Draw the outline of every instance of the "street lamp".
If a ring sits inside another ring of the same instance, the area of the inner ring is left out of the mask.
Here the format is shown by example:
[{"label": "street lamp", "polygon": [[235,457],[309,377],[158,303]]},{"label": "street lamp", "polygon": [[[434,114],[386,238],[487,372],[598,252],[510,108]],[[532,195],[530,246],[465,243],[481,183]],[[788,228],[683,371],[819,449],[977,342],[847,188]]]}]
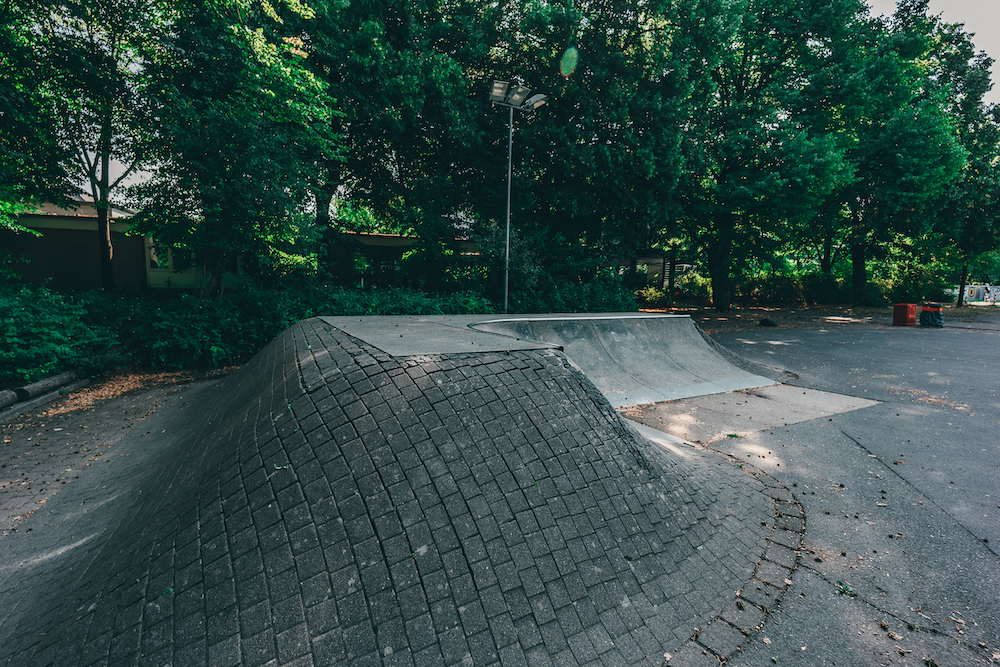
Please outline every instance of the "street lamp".
[{"label": "street lamp", "polygon": [[509,279],[510,249],[510,222],[511,200],[513,120],[515,109],[522,112],[535,110],[546,104],[547,96],[543,94],[536,94],[529,97],[530,89],[517,84],[510,86],[508,82],[496,80],[492,84],[492,88],[489,98],[494,106],[509,107],[508,175],[506,226],[505,283],[504,290],[504,313],[508,313]]}]

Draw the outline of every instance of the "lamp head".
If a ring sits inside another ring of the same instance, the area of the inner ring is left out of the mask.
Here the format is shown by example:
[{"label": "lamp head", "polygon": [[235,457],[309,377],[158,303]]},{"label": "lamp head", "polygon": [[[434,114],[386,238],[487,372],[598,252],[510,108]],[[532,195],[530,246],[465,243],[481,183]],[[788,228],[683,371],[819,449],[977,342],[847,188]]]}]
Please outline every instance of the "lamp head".
[{"label": "lamp head", "polygon": [[525,109],[535,110],[546,104],[547,96],[543,94],[535,94],[527,99],[523,106]]},{"label": "lamp head", "polygon": [[489,96],[490,102],[504,102],[507,96],[508,82],[496,80],[492,84],[492,88]]},{"label": "lamp head", "polygon": [[520,85],[515,85],[507,97],[506,103],[519,108],[530,93],[530,89]]}]

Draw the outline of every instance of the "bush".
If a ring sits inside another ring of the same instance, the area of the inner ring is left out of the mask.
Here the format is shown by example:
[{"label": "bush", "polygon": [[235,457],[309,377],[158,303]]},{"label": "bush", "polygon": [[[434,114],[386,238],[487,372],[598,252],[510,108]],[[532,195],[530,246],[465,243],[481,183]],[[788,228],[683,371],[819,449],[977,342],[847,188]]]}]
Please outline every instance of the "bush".
[{"label": "bush", "polygon": [[652,286],[648,286],[636,292],[636,296],[643,307],[650,308],[664,308],[672,305],[673,301],[667,291]]},{"label": "bush", "polygon": [[[268,291],[250,287],[213,299],[201,299],[188,294],[169,293],[136,297],[94,291],[73,296],[42,289],[28,288],[0,297],[4,337],[0,343],[0,381],[10,385],[31,381],[50,373],[79,368],[89,372],[122,366],[137,366],[155,370],[211,369],[245,362],[289,325],[312,316],[477,314],[495,312],[493,305],[481,295],[469,292],[438,295],[402,288],[355,290],[307,284]],[[635,310],[635,298],[610,273],[583,284],[562,283],[545,292],[544,300],[535,298],[541,309],[573,312]]]},{"label": "bush", "polygon": [[904,277],[894,282],[882,281],[875,281],[875,288],[884,301],[891,303],[930,301],[950,302],[955,299],[948,292],[955,287],[946,276],[927,270],[925,271],[911,271]]},{"label": "bush", "polygon": [[710,301],[712,296],[711,285],[711,279],[708,277],[704,277],[694,271],[690,271],[683,274],[677,278],[676,285],[679,298],[688,301],[692,301],[706,303]]},{"label": "bush", "polygon": [[0,386],[14,386],[35,381],[47,375],[73,369],[85,364],[110,343],[105,332],[92,329],[82,320],[86,309],[71,297],[42,288],[27,287],[0,296]]},{"label": "bush", "polygon": [[804,298],[801,281],[797,277],[779,274],[768,274],[749,275],[735,285],[734,298],[745,303],[749,302],[757,304],[768,303],[802,302]]},{"label": "bush", "polygon": [[541,275],[537,289],[529,290],[514,290],[511,295],[511,308],[513,312],[533,313],[552,312],[629,312],[637,310],[637,303],[635,295],[623,282],[619,277],[610,272],[601,272],[588,282],[571,282],[567,280],[558,280],[547,274]]},{"label": "bush", "polygon": [[84,321],[96,331],[115,332],[102,359],[104,367],[132,364],[152,369],[210,369],[241,363],[251,357],[279,333],[295,322],[315,316],[485,313],[493,311],[491,304],[482,297],[471,293],[436,295],[399,288],[364,290],[328,289],[313,284],[296,288],[264,290],[249,287],[215,299],[202,299],[186,294],[169,294],[132,297],[91,292],[78,297],[85,310]]},{"label": "bush", "polygon": [[801,279],[803,296],[806,302],[816,304],[829,304],[849,302],[851,298],[850,289],[843,279],[839,279],[831,274],[819,272],[804,275]]}]

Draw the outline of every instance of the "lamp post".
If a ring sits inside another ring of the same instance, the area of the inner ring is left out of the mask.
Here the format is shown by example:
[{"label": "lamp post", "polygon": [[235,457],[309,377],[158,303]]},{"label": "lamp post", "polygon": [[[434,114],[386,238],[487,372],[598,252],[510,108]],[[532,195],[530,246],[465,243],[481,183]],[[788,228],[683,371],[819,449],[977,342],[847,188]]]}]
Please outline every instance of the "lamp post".
[{"label": "lamp post", "polygon": [[504,313],[508,313],[510,248],[510,225],[512,170],[512,148],[514,111],[533,111],[546,103],[547,96],[543,94],[536,94],[530,97],[530,89],[517,84],[511,86],[507,81],[494,80],[489,98],[493,105],[509,108],[508,165],[507,175],[508,175],[506,223],[505,283],[504,288]]}]

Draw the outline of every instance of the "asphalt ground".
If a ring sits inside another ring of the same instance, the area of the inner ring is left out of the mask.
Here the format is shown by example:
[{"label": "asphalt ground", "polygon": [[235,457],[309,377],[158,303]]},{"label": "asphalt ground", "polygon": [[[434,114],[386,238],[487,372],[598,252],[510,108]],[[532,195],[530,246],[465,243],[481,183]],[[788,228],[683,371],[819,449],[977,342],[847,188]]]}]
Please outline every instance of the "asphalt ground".
[{"label": "asphalt ground", "polygon": [[792,593],[768,619],[759,636],[726,664],[733,665],[984,665],[1000,663],[1000,399],[997,386],[1000,335],[991,324],[965,323],[940,329],[880,326],[832,329],[762,330],[720,334],[716,338],[730,349],[754,361],[782,367],[799,375],[792,385],[878,401],[878,405],[716,441],[708,446],[748,461],[794,490],[806,513],[803,559]]}]

